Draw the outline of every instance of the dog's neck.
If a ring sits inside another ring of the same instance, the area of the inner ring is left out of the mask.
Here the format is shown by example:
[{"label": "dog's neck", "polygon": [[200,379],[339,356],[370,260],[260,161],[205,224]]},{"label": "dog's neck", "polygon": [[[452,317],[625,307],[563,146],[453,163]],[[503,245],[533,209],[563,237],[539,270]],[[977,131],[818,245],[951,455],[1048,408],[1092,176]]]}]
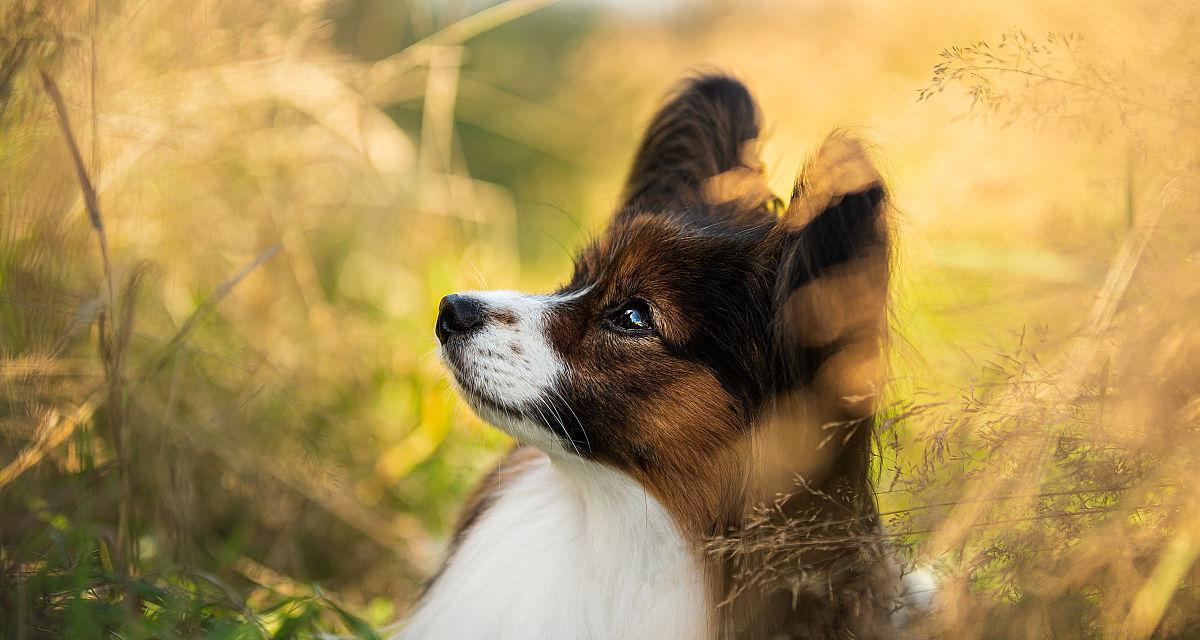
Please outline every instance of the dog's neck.
[{"label": "dog's neck", "polygon": [[[620,470],[567,455],[550,456],[527,447],[511,453],[494,476],[485,477],[481,511],[461,533],[443,570],[409,620],[402,637],[511,638],[545,637],[662,638],[756,637],[782,629],[799,629],[800,635],[849,628],[863,629],[861,617],[874,604],[860,597],[861,586],[886,577],[868,562],[844,575],[831,574],[824,587],[838,589],[840,602],[830,602],[827,593],[803,595],[807,605],[798,610],[793,597],[767,584],[726,607],[716,607],[733,586],[733,563],[704,554],[705,535],[697,533],[696,518],[679,517],[680,502],[666,506],[645,485]],[[822,495],[842,498],[838,489],[866,471],[844,459],[810,487]],[[797,500],[775,506],[777,510],[802,512],[830,508],[823,498],[800,494]],[[827,445],[844,456],[865,445],[865,431],[849,448]],[[753,549],[737,558],[743,567],[760,562]],[[873,508],[862,513],[873,522]],[[843,504],[835,515],[846,518]],[[696,511],[706,510],[697,500]]]},{"label": "dog's neck", "polygon": [[708,582],[698,551],[657,499],[631,478],[605,466],[580,460],[553,460],[540,454],[522,463],[528,465],[496,489],[490,505],[464,535],[446,566],[406,626],[404,637],[502,638],[561,637],[620,638],[706,638],[711,636],[711,609]]}]

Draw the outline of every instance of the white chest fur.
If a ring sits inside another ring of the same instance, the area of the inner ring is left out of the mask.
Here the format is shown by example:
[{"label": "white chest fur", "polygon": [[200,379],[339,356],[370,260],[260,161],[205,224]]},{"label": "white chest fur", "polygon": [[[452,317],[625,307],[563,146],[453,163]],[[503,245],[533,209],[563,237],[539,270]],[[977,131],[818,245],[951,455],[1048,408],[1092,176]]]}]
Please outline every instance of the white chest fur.
[{"label": "white chest fur", "polygon": [[477,523],[471,527],[445,569],[399,636],[405,640],[422,640],[438,638],[473,639],[698,639],[709,637],[709,608],[698,560],[662,506],[637,483],[618,472],[594,464],[576,461],[553,464],[541,457],[533,467],[511,481]]}]

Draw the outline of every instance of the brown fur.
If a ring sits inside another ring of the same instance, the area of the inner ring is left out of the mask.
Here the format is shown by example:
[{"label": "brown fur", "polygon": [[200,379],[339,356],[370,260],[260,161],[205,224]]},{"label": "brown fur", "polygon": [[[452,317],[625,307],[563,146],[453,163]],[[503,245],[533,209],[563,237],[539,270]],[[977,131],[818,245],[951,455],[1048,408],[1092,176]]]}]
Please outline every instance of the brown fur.
[{"label": "brown fur", "polygon": [[[701,77],[689,82],[655,115],[640,146],[618,210],[605,234],[580,253],[572,279],[560,292],[573,295],[550,314],[547,333],[571,373],[558,385],[555,416],[570,416],[546,427],[568,440],[580,456],[626,471],[661,502],[700,552],[716,538],[728,542],[708,557],[714,607],[721,603],[721,637],[887,637],[890,566],[882,545],[869,473],[872,422],[879,382],[888,276],[888,238],[882,181],[860,145],[844,135],[831,135],[807,167],[782,218],[754,154],[760,129],[757,109],[745,88],[727,77]],[[520,472],[533,454],[519,448],[470,500],[456,539],[461,537],[498,495],[495,481]],[[804,542],[837,539],[792,553],[781,566],[762,542],[775,516]],[[653,315],[653,332],[633,334],[610,330],[611,316],[633,300],[645,301]]]}]

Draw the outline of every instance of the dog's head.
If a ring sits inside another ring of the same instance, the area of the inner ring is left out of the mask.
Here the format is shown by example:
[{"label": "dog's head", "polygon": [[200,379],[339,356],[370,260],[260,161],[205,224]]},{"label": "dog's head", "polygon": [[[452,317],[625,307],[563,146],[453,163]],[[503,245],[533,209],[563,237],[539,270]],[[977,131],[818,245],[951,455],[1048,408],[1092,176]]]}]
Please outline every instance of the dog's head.
[{"label": "dog's head", "polygon": [[836,135],[827,140],[805,171],[786,210],[765,185],[753,148],[759,135],[758,111],[745,86],[727,77],[707,76],[688,81],[655,116],[640,146],[619,207],[605,233],[577,255],[573,277],[553,295],[530,295],[506,291],[457,293],[442,299],[436,329],[443,357],[467,402],[487,421],[560,460],[582,458],[625,470],[671,503],[690,503],[706,512],[722,509],[720,484],[736,483],[756,426],[781,405],[799,401],[819,422],[869,416],[887,278],[887,238],[881,214],[884,192],[878,176],[855,141]]}]

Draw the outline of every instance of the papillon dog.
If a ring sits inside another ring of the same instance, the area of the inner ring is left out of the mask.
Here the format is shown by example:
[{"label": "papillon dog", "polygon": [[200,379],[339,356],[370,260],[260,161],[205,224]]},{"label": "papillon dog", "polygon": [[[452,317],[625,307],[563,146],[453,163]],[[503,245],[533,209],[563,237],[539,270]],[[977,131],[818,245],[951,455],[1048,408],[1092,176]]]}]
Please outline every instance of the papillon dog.
[{"label": "papillon dog", "polygon": [[906,615],[899,565],[885,543],[870,479],[872,430],[882,369],[889,270],[889,229],[884,185],[860,143],[846,134],[832,134],[808,162],[787,204],[771,193],[755,151],[760,132],[759,110],[747,89],[732,77],[709,75],[688,79],[663,105],[647,128],[608,230],[577,254],[571,279],[551,294],[468,291],[445,296],[440,304],[435,331],[443,360],[464,400],[481,418],[513,437],[517,444],[475,488],[461,514],[442,567],[428,585],[399,636],[406,639],[647,639],[896,637]]}]

